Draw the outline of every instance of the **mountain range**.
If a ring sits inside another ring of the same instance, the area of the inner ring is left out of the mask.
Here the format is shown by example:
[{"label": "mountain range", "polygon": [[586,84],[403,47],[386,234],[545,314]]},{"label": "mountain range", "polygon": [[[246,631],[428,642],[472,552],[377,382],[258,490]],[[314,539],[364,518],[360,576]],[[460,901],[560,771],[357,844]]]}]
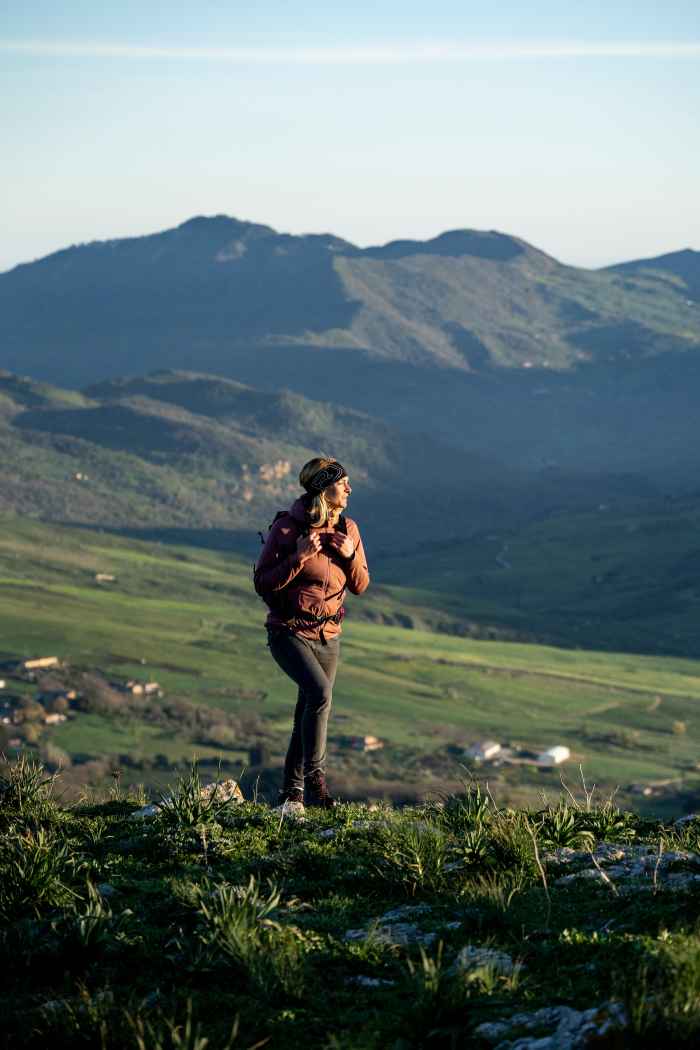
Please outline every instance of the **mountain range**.
[{"label": "mountain range", "polygon": [[500,461],[510,469],[640,473],[658,482],[680,484],[695,466],[695,399],[700,386],[700,253],[687,250],[595,271],[566,266],[518,238],[492,231],[455,230],[425,242],[403,240],[364,250],[332,235],[289,236],[265,226],[219,216],[196,218],[158,234],[74,246],[0,274],[0,368],[72,389],[155,370],[216,374],[268,393],[285,388],[315,401],[356,409],[413,434],[423,433],[479,458]]}]

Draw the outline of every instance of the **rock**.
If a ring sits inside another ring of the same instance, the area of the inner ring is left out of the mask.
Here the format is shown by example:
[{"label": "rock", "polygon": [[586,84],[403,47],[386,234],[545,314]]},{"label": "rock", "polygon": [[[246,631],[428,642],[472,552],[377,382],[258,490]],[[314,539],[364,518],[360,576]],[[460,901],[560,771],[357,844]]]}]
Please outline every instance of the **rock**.
[{"label": "rock", "polygon": [[[585,1011],[579,1011],[566,1006],[547,1007],[532,1013],[518,1013],[504,1021],[483,1023],[476,1028],[474,1034],[498,1050],[583,1050],[616,1032],[622,1032],[628,1026],[628,1020],[621,1003],[609,1002]],[[547,1034],[542,1033],[548,1029],[552,1030]]]},{"label": "rock", "polygon": [[305,807],[303,802],[286,802],[273,808],[273,812],[279,815],[283,818],[293,819],[300,823],[306,822]]},{"label": "rock", "polygon": [[682,826],[691,823],[692,821],[700,819],[700,815],[692,813],[681,817],[674,821],[674,826]]},{"label": "rock", "polygon": [[134,812],[130,815],[129,820],[134,820],[143,819],[156,816],[159,812],[160,808],[157,804],[149,804]]},{"label": "rock", "polygon": [[467,945],[461,949],[456,958],[451,972],[464,973],[487,966],[499,975],[510,976],[516,970],[516,965],[508,954],[497,949],[483,948],[472,945]]},{"label": "rock", "polygon": [[392,924],[382,925],[372,928],[351,929],[345,932],[344,939],[348,941],[361,941],[371,937],[381,944],[406,946],[415,945],[430,946],[436,939],[437,935],[433,932],[425,933],[421,932],[415,924],[398,922]]},{"label": "rock", "polygon": [[563,876],[555,880],[554,886],[563,886],[578,882],[593,881],[605,882],[606,878],[597,868],[590,868]]},{"label": "rock", "polygon": [[397,907],[386,912],[381,916],[379,921],[383,923],[399,921],[412,917],[428,913],[432,910],[430,906],[426,904],[418,904],[414,905],[406,904]]},{"label": "rock", "polygon": [[213,798],[215,802],[220,803],[233,802],[237,804],[241,803],[245,801],[242,791],[237,781],[233,779],[226,780],[210,784],[202,788],[201,795],[203,799],[208,800]]},{"label": "rock", "polygon": [[336,837],[338,833],[338,829],[332,828],[328,828],[322,830],[317,833],[317,838],[322,839],[331,839]]},{"label": "rock", "polygon": [[101,897],[107,899],[119,894],[119,890],[108,882],[98,883],[96,888]]},{"label": "rock", "polygon": [[390,980],[375,978],[361,975],[349,977],[345,983],[366,988],[376,988],[394,986],[396,982]]}]

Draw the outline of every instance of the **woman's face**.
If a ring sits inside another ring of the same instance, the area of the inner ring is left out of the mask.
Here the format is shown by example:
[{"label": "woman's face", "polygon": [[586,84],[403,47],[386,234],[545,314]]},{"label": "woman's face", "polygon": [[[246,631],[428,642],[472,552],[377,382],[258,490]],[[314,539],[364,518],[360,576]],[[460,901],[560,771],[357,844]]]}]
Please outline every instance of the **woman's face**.
[{"label": "woman's face", "polygon": [[347,505],[349,496],[352,491],[347,474],[331,485],[327,486],[324,490],[324,495],[329,505],[343,510]]}]

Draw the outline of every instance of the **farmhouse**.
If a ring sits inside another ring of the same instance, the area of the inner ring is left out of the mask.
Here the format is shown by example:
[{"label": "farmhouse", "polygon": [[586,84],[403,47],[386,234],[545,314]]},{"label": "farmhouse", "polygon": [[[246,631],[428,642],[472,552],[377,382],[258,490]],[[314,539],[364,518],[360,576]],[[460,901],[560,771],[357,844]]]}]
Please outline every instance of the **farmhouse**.
[{"label": "farmhouse", "polygon": [[349,738],[349,745],[352,749],[367,752],[378,750],[384,748],[384,743],[380,739],[372,735],[365,735],[363,736],[354,736]]},{"label": "farmhouse", "polygon": [[465,751],[466,756],[478,762],[482,762],[491,760],[501,753],[501,744],[493,740],[486,740],[474,744]]},{"label": "farmhouse", "polygon": [[66,721],[67,717],[65,714],[59,713],[45,713],[44,720],[44,724],[49,725],[56,725]]},{"label": "farmhouse", "polygon": [[544,766],[551,766],[558,765],[570,759],[571,755],[570,749],[563,745],[556,745],[540,753],[537,759],[538,764]]},{"label": "farmhouse", "polygon": [[22,662],[22,668],[26,671],[30,671],[60,666],[60,660],[56,657],[45,657],[41,658],[26,660]]}]

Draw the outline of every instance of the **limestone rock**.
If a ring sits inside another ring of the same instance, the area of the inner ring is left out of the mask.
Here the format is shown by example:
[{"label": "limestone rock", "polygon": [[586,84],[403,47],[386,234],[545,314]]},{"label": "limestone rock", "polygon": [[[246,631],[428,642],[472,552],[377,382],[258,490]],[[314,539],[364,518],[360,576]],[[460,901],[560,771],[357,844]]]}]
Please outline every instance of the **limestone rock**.
[{"label": "limestone rock", "polygon": [[[532,1013],[519,1013],[501,1022],[485,1022],[477,1027],[474,1034],[498,1050],[582,1050],[615,1033],[624,1031],[629,1023],[621,1003],[609,1002],[585,1011],[579,1011],[566,1006],[546,1007]],[[543,1034],[548,1028],[550,1033]]]},{"label": "limestone rock", "polygon": [[202,788],[201,795],[203,799],[208,800],[214,798],[215,802],[220,803],[230,802],[239,803],[245,801],[242,791],[237,781],[233,779],[213,783]]},{"label": "limestone rock", "polygon": [[435,942],[437,936],[434,932],[422,933],[417,926],[411,923],[398,922],[379,926],[372,928],[363,928],[347,930],[344,936],[346,941],[361,941],[371,937],[381,944],[405,946],[416,945],[429,946]]},{"label": "limestone rock", "polygon": [[508,954],[497,949],[483,948],[472,945],[467,945],[460,950],[452,968],[454,972],[464,973],[487,966],[499,975],[508,976],[512,975],[516,968],[516,965]]},{"label": "limestone rock", "polygon": [[370,977],[362,975],[349,977],[345,983],[360,987],[367,988],[375,988],[386,987],[395,985],[395,981]]}]

